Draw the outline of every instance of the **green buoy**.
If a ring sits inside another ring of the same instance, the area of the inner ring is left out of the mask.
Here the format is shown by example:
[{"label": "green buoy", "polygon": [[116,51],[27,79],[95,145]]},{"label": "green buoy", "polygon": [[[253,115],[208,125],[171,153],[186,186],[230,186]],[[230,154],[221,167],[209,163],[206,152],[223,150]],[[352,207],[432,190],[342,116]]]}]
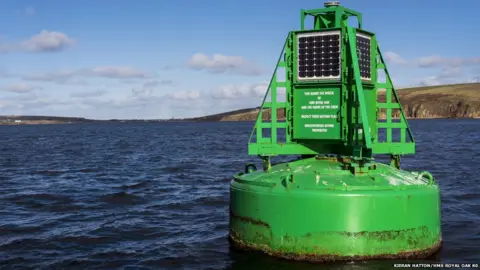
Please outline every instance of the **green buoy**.
[{"label": "green buoy", "polygon": [[[362,14],[341,6],[336,2],[327,2],[324,9],[301,10],[301,30],[289,32],[249,141],[248,154],[262,157],[263,170],[257,170],[254,165],[247,165],[244,172],[235,175],[230,187],[230,240],[234,246],[258,250],[272,255],[290,259],[316,261],[409,258],[425,258],[437,252],[442,243],[439,187],[429,172],[408,172],[400,169],[400,155],[415,154],[415,143],[393,86],[375,35],[362,29]],[[298,155],[298,160],[272,165],[271,157],[281,155]],[[390,164],[377,163],[372,156],[383,154],[390,158]],[[313,29],[306,29],[304,23],[306,16],[313,16]],[[357,27],[348,26],[349,17],[357,17]],[[278,120],[277,109],[284,109],[285,121]],[[378,71],[384,71],[385,82],[381,82]],[[265,110],[270,110],[270,121],[265,121]],[[279,93],[283,88],[285,95]]]}]

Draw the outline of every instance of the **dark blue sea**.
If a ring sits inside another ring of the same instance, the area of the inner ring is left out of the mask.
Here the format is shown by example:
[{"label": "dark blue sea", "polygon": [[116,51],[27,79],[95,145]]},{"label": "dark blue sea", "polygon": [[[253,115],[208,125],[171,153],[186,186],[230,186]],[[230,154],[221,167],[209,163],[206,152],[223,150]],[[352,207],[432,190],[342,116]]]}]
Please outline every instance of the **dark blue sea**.
[{"label": "dark blue sea", "polygon": [[[243,170],[245,163],[255,161],[260,166],[258,159],[247,155],[247,142],[253,123],[121,123],[117,124],[76,124],[56,125],[0,126],[0,269],[286,269],[392,269],[394,261],[374,261],[323,265],[285,261],[254,252],[241,252],[230,248],[227,240],[228,228],[229,183],[233,174]],[[403,157],[403,169],[429,170],[436,178],[441,188],[443,247],[440,253],[428,260],[415,263],[480,263],[480,120],[409,120],[417,145],[417,155]]]}]

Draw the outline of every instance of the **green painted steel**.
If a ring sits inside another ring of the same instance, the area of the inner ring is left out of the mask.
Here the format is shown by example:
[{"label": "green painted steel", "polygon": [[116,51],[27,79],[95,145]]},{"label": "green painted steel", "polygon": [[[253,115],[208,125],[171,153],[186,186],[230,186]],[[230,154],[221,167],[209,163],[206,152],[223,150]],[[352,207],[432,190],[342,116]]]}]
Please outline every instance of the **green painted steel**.
[{"label": "green painted steel", "polygon": [[321,159],[311,158],[273,166],[269,172],[256,171],[248,174],[236,175],[231,187],[230,224],[230,238],[237,246],[258,249],[273,255],[292,259],[318,261],[341,260],[358,260],[378,258],[399,258],[426,257],[437,251],[441,243],[440,206],[438,186],[428,174],[410,173],[377,163],[376,168],[361,176],[355,176],[348,170],[342,170],[345,164],[335,159]]},{"label": "green painted steel", "polygon": [[[431,174],[425,171],[420,173],[407,172],[400,169],[400,156],[415,153],[415,141],[407,122],[381,52],[376,35],[362,29],[362,14],[333,3],[325,4],[325,9],[301,10],[301,29],[288,33],[248,143],[248,154],[261,157],[263,170],[258,170],[252,165],[247,165],[244,172],[235,176],[230,188],[230,239],[235,246],[261,250],[269,254],[293,259],[318,261],[331,260],[353,260],[360,259],[425,257],[437,251],[441,245],[440,207],[439,188]],[[271,158],[280,155],[298,155],[298,160],[272,166]],[[373,157],[378,154],[390,155],[390,165],[377,163]],[[313,16],[314,26],[308,30],[304,23],[307,16]],[[264,110],[271,110],[271,121],[264,120]],[[348,25],[349,17],[357,17],[358,25]],[[285,119],[279,120],[277,109],[284,109]],[[381,80],[380,72],[384,72],[385,81]]]},{"label": "green painted steel", "polygon": [[[294,115],[293,120],[293,133],[295,134],[295,138],[308,139],[341,140],[343,134],[340,124],[339,126],[337,116],[339,115],[341,107],[341,95],[335,88],[329,89],[328,87],[321,90],[315,89],[312,91],[294,91],[294,111],[302,112]],[[313,114],[318,110],[322,110],[326,113],[323,115]]]},{"label": "green painted steel", "polygon": [[[368,158],[375,154],[387,154],[392,155],[392,159],[398,160],[400,155],[415,153],[415,142],[405,117],[377,41],[375,35],[362,29],[362,17],[360,13],[347,9],[341,6],[334,6],[323,9],[313,10],[302,10],[301,14],[302,30],[289,32],[278,61],[251,135],[249,141],[248,151],[250,155],[257,155],[263,158],[280,155],[311,154],[320,154],[324,153],[348,155]],[[330,31],[340,31],[342,40],[341,78],[337,80],[319,80],[306,82],[297,80],[297,36],[307,33],[329,32]],[[298,107],[310,105],[306,103],[301,105],[302,99],[297,92],[306,91],[313,88],[320,89],[331,88],[340,99],[337,103],[340,107],[336,113],[338,120],[333,130],[321,135],[306,135],[299,127],[303,122],[298,112]],[[371,40],[370,56],[371,64],[371,78],[367,80],[361,78],[359,72],[356,38],[358,34],[368,36]],[[313,29],[306,29],[303,22],[306,16],[313,16],[315,21]],[[357,29],[348,25],[348,19],[352,16],[357,17],[359,22]],[[265,121],[262,116],[265,109],[272,109],[271,121]],[[285,109],[286,121],[279,121],[277,115],[277,109]],[[385,83],[379,80],[378,71],[385,71]],[[379,91],[385,91],[385,101],[377,100]],[[279,89],[285,92],[286,99],[282,101],[278,93]],[[395,111],[399,111],[400,119],[392,119],[392,115]],[[277,80],[281,72],[285,74],[283,81]],[[397,139],[391,135],[396,131],[401,135]],[[381,113],[385,114],[385,119],[380,119],[376,116]],[[278,138],[279,133],[286,134],[285,138]],[[319,141],[312,144],[312,136]],[[384,138],[379,137],[380,133],[385,134]],[[264,135],[265,130],[270,134]],[[340,136],[337,130],[341,130]]]}]

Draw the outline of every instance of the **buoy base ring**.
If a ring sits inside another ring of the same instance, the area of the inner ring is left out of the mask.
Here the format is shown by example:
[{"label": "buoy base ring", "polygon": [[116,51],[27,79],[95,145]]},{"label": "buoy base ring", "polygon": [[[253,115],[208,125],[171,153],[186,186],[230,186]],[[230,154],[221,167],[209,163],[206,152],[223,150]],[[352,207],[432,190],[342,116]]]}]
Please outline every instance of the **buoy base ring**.
[{"label": "buoy base ring", "polygon": [[399,252],[395,254],[383,254],[367,255],[363,256],[359,255],[351,256],[344,256],[332,254],[331,255],[319,254],[304,254],[286,253],[279,251],[272,250],[272,249],[265,245],[250,245],[239,239],[237,239],[230,233],[228,239],[232,247],[240,250],[262,252],[271,256],[287,260],[302,261],[318,263],[323,263],[347,261],[385,260],[386,259],[426,259],[438,253],[442,246],[442,240],[438,241],[429,248],[406,251]]}]

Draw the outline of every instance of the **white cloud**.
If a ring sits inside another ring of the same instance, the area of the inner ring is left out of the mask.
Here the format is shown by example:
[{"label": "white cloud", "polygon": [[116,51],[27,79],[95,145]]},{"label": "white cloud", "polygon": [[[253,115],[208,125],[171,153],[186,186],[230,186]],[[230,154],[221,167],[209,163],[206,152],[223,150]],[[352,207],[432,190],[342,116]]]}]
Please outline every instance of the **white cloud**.
[{"label": "white cloud", "polygon": [[163,66],[160,69],[160,70],[165,71],[170,71],[178,68],[179,66],[171,64],[167,64]]},{"label": "white cloud", "polygon": [[417,65],[420,67],[424,68],[431,67],[446,66],[457,67],[471,65],[480,64],[480,57],[464,58],[447,58],[437,55],[432,55],[434,56],[430,56],[422,57],[416,60]]},{"label": "white cloud", "polygon": [[260,82],[262,83],[235,85],[236,84],[225,85],[221,86],[216,89],[212,91],[212,97],[216,99],[233,99],[247,97],[263,97],[267,90],[268,86],[268,82]]},{"label": "white cloud", "polygon": [[96,90],[94,91],[76,92],[75,92],[70,95],[71,97],[80,98],[93,97],[97,97],[102,96],[108,92],[104,90]]},{"label": "white cloud", "polygon": [[43,96],[38,96],[34,94],[28,94],[9,98],[3,98],[0,102],[0,114],[6,114],[27,115],[31,114],[46,115],[56,115],[50,112],[55,108],[62,107],[71,108],[72,102],[64,100],[53,99],[49,97]]},{"label": "white cloud", "polygon": [[193,91],[177,91],[168,95],[169,98],[175,100],[195,100],[199,99],[201,95],[199,91],[195,90]]},{"label": "white cloud", "polygon": [[[105,119],[118,118],[126,119],[143,118],[176,118],[195,117],[250,107],[259,106],[267,88],[267,82],[263,82],[251,84],[222,86],[211,92],[203,92],[195,90],[191,91],[175,91],[159,94],[155,92],[157,84],[153,81],[149,81],[131,91],[131,95],[127,96],[120,96],[110,99],[106,97],[89,97],[83,98],[77,102],[81,108],[81,116],[88,117]],[[94,112],[91,108],[95,108]]]},{"label": "white cloud", "polygon": [[444,66],[441,70],[437,75],[429,76],[423,78],[416,84],[413,86],[432,86],[450,84],[469,83],[476,82],[476,77],[468,78],[464,72],[463,67],[457,66]]},{"label": "white cloud", "polygon": [[[240,86],[221,87],[218,89],[229,89],[234,92],[241,93],[238,98],[226,98],[222,96],[215,98],[209,93],[205,94],[199,91],[174,91],[161,94],[154,93],[157,85],[154,81],[148,81],[131,91],[130,95],[122,95],[120,91],[116,98],[104,95],[104,91],[100,90],[95,91],[73,92],[70,99],[60,100],[47,97],[39,97],[33,94],[16,95],[8,99],[0,99],[0,114],[25,114],[72,116],[100,119],[147,119],[196,117],[216,113],[251,107],[260,105],[267,86],[265,82]],[[230,97],[230,92],[221,92]]]},{"label": "white cloud", "polygon": [[[212,108],[211,100],[202,100],[200,91],[176,91],[170,94],[154,95],[152,89],[144,86],[133,90],[131,96],[119,96],[113,99],[97,98],[85,98],[78,102],[79,106],[82,108],[83,116],[98,119],[110,119],[114,118],[121,119],[134,119],[138,118],[147,119],[170,118],[173,117],[177,118],[198,116],[205,109],[207,110]],[[90,109],[95,108],[94,112]]]},{"label": "white cloud", "polygon": [[429,56],[420,58],[416,61],[419,67],[433,67],[442,64],[443,60],[443,58],[437,55],[433,56]]},{"label": "white cloud", "polygon": [[448,66],[444,67],[440,75],[441,77],[446,78],[458,78],[463,76],[463,72],[461,67],[457,66]]},{"label": "white cloud", "polygon": [[23,80],[38,81],[44,81],[60,83],[64,83],[76,77],[100,77],[114,79],[130,79],[149,78],[151,75],[147,72],[132,67],[122,66],[101,66],[88,69],[72,70],[62,70],[54,72],[50,72],[42,74],[38,74],[28,75],[23,76]]},{"label": "white cloud", "polygon": [[422,57],[413,60],[409,60],[405,59],[395,52],[388,51],[384,54],[385,60],[393,64],[400,65],[411,65],[423,68],[440,67],[457,67],[480,64],[480,57],[460,58],[453,58],[443,57],[439,55],[434,55]]},{"label": "white cloud", "polygon": [[[254,96],[259,97],[264,97],[267,91],[267,90],[269,83],[265,81],[263,82],[252,85],[252,91],[254,95]],[[281,94],[280,92],[279,94]]]},{"label": "white cloud", "polygon": [[406,64],[409,62],[401,57],[401,56],[394,52],[388,51],[385,54],[385,60],[392,63],[393,64],[399,64],[401,65]]},{"label": "white cloud", "polygon": [[473,78],[468,81],[468,82],[472,83],[476,83],[480,82],[480,76],[474,76]]},{"label": "white cloud", "polygon": [[161,85],[167,85],[172,83],[172,81],[170,80],[164,80],[160,81],[154,80],[153,81],[149,81],[145,82],[142,86],[136,89],[132,89],[132,92],[133,98],[140,99],[148,99],[152,97],[155,88]]},{"label": "white cloud", "polygon": [[15,83],[4,87],[3,88],[4,91],[19,93],[28,93],[40,88],[36,87],[35,87],[25,83]]},{"label": "white cloud", "polygon": [[77,73],[76,71],[62,70],[61,71],[44,73],[45,74],[35,74],[22,76],[24,80],[39,81],[54,81],[63,82],[76,75]]},{"label": "white cloud", "polygon": [[440,78],[437,76],[429,76],[420,80],[419,83],[420,86],[430,86],[441,85],[442,83],[441,78]]},{"label": "white cloud", "polygon": [[89,109],[89,108],[106,109],[113,109],[120,108],[122,107],[121,100],[104,100],[91,97],[86,97],[81,100],[80,103],[82,105]]},{"label": "white cloud", "polygon": [[52,106],[69,106],[73,104],[70,101],[54,99],[50,98],[37,98],[37,99],[26,102],[20,105],[24,105],[22,107],[30,109],[35,108],[42,108]]},{"label": "white cloud", "polygon": [[158,119],[194,117],[210,113],[215,108],[219,106],[212,106],[213,99],[203,99],[198,91],[182,91],[175,96],[165,95],[159,96],[153,95],[146,99],[141,99],[129,97],[117,98],[109,100],[91,98],[83,99],[77,109],[77,115],[97,119]]},{"label": "white cloud", "polygon": [[452,84],[471,83],[478,82],[476,77],[471,78],[467,78],[463,76],[459,76],[457,77],[453,76],[451,77],[447,77],[442,75],[443,73],[439,74],[441,75],[428,76],[420,80],[419,81],[418,83],[413,85],[413,87],[418,86],[428,86],[447,85]]},{"label": "white cloud", "polygon": [[20,48],[23,50],[33,52],[54,52],[61,51],[75,44],[75,40],[72,39],[65,34],[60,32],[55,32],[46,30],[42,30],[40,33],[32,37],[28,40],[24,41],[20,43]]},{"label": "white cloud", "polygon": [[155,87],[163,85],[169,85],[173,84],[173,81],[171,80],[163,80],[159,81],[155,80],[154,81],[150,81],[145,83],[144,86],[145,87]]},{"label": "white cloud", "polygon": [[91,75],[100,77],[111,78],[144,78],[148,77],[148,74],[132,67],[122,66],[103,66],[99,67],[96,67],[90,70],[85,70],[85,75],[91,73]]},{"label": "white cloud", "polygon": [[147,87],[143,87],[139,89],[132,89],[132,92],[133,96],[139,99],[147,99],[151,97],[153,93],[153,88]]},{"label": "white cloud", "polygon": [[[465,83],[475,81],[475,78],[469,79],[465,79],[465,70],[473,67],[470,66],[480,65],[480,57],[458,58],[460,57],[454,58],[443,57],[439,55],[434,55],[422,57],[412,60],[406,60],[399,55],[393,52],[387,52],[385,57],[390,63],[397,64],[406,65],[412,68],[440,68],[441,71],[434,75],[428,76],[416,81],[410,81],[410,83],[405,83],[402,85],[411,87],[420,86],[430,86],[448,84]],[[379,77],[383,77],[381,75],[379,72]]]},{"label": "white cloud", "polygon": [[228,73],[245,75],[254,76],[263,74],[264,70],[257,66],[254,62],[246,60],[242,57],[238,56],[227,56],[220,54],[215,54],[211,57],[208,56],[202,53],[197,53],[192,56],[186,65],[189,67],[196,70],[206,70],[212,73]]},{"label": "white cloud", "polygon": [[39,53],[44,52],[57,52],[62,51],[74,45],[75,44],[75,40],[69,37],[65,33],[43,30],[39,34],[32,36],[30,39],[19,42],[7,43],[0,43],[0,52],[6,53],[9,52],[23,51],[24,52],[35,52]]},{"label": "white cloud", "polygon": [[[83,91],[77,91],[69,94],[70,98],[62,99],[53,99],[46,96],[38,97],[35,93],[11,96],[6,96],[0,100],[0,114],[27,114],[48,115],[69,116],[88,117],[96,119],[102,119],[121,118],[125,119],[144,118],[161,118],[159,112],[168,115],[168,110],[176,112],[175,116],[182,114],[181,106],[185,105],[181,100],[177,101],[177,99],[198,99],[200,94],[198,91],[179,92],[172,95],[165,94],[161,95],[155,95],[154,90],[162,85],[172,83],[168,80],[153,80],[143,82],[139,87],[132,89],[130,94],[125,94],[119,91],[115,98],[107,95],[107,89],[103,90],[97,90],[91,89]],[[185,107],[183,113],[189,113],[194,115],[198,113],[195,109],[189,110]],[[22,85],[16,88],[25,91],[34,87],[29,87]],[[63,77],[69,77],[72,72],[62,72]],[[205,103],[201,105],[187,106],[198,108],[206,105]],[[40,93],[45,95],[45,90]]]}]

